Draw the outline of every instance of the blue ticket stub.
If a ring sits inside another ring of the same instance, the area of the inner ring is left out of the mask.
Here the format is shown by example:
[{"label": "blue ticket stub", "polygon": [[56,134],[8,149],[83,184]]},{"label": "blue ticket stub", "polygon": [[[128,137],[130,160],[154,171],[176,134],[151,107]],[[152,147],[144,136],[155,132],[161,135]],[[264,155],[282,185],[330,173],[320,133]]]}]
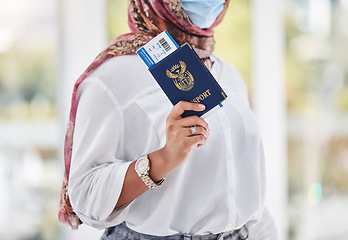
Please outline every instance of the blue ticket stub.
[{"label": "blue ticket stub", "polygon": [[167,31],[165,30],[150,41],[137,51],[138,56],[140,56],[140,57],[148,67],[149,68],[153,66],[165,58],[179,48],[178,44],[177,44]]}]

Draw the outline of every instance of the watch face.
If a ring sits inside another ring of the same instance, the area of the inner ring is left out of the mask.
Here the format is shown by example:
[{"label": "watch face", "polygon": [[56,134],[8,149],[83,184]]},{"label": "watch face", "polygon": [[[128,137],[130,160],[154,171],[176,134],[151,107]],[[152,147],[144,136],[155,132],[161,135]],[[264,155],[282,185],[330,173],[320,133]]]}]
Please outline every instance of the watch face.
[{"label": "watch face", "polygon": [[138,160],[136,164],[136,168],[139,173],[145,173],[148,169],[148,160],[146,158],[142,158]]}]

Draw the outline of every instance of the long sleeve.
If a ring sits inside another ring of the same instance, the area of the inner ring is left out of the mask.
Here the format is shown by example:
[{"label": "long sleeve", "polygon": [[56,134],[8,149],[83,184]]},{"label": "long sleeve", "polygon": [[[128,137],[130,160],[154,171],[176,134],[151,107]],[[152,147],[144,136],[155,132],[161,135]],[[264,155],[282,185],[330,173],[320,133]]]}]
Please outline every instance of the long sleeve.
[{"label": "long sleeve", "polygon": [[126,172],[131,162],[127,162],[116,157],[122,156],[123,146],[123,131],[122,127],[123,117],[116,100],[106,87],[101,82],[96,79],[88,79],[79,87],[77,96],[79,101],[76,118],[76,125],[75,129],[68,191],[73,209],[84,223],[99,228],[104,228],[111,224],[107,218],[113,213],[113,225],[122,222],[123,209],[114,210],[116,204],[121,192]]}]

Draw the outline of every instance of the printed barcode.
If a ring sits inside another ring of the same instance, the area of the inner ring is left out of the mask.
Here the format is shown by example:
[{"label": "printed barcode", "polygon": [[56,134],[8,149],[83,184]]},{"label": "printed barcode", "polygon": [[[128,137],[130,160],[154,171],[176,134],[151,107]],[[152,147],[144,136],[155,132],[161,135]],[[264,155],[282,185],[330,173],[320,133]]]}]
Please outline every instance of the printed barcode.
[{"label": "printed barcode", "polygon": [[159,41],[162,46],[165,50],[167,53],[171,48],[167,41],[163,38],[162,37]]}]

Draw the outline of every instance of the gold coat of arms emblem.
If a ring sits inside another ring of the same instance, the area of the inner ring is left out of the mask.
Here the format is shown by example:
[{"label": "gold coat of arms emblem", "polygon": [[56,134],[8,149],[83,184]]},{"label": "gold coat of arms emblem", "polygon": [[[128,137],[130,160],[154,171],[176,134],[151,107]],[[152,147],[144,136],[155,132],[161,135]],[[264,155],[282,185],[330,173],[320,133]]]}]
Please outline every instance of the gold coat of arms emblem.
[{"label": "gold coat of arms emblem", "polygon": [[194,79],[191,73],[186,69],[186,65],[185,62],[181,61],[179,61],[179,64],[177,64],[173,65],[171,69],[166,71],[167,76],[172,79],[173,79],[175,86],[179,89],[183,91],[188,91],[192,89],[194,85]]}]

